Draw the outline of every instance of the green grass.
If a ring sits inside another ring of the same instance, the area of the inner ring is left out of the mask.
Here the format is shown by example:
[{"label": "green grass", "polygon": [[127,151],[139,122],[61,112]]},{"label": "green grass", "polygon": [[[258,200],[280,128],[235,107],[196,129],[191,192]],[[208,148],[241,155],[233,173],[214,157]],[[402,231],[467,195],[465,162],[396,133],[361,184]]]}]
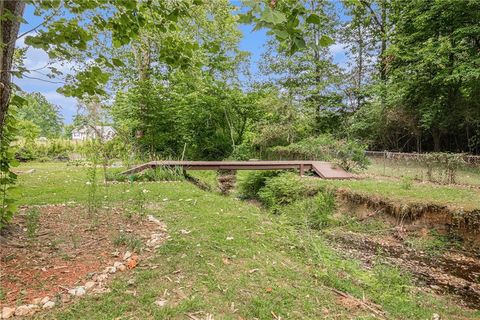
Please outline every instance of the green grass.
[{"label": "green grass", "polygon": [[[408,177],[421,180],[427,180],[427,167],[417,162],[407,162],[400,160],[388,160],[384,161],[383,158],[371,158],[371,163],[366,172],[375,175],[382,175],[394,177]],[[456,182],[460,184],[465,184],[469,185],[480,186],[480,168],[464,167],[457,170]],[[442,180],[438,170],[434,170],[434,179]]]},{"label": "green grass", "polygon": [[329,180],[313,179],[305,183],[311,183],[318,184],[323,186],[328,185],[350,189],[359,193],[377,195],[394,200],[424,203],[432,203],[442,205],[447,205],[468,210],[476,209],[480,209],[480,189],[438,185],[417,183],[413,183],[409,189],[402,186],[402,181],[396,181],[373,179],[349,180]]},{"label": "green grass", "polygon": [[[438,297],[419,291],[413,286],[409,275],[398,269],[379,263],[372,269],[366,269],[357,261],[343,257],[328,246],[320,232],[302,228],[279,216],[272,215],[257,206],[215,193],[202,191],[185,181],[146,183],[141,186],[149,190],[145,200],[159,205],[153,213],[167,224],[171,239],[159,248],[149,261],[140,260],[140,266],[132,271],[118,275],[110,285],[111,292],[97,297],[89,296],[48,313],[36,314],[41,319],[186,319],[186,313],[204,312],[196,316],[203,319],[207,313],[218,319],[274,319],[273,313],[283,319],[375,319],[370,312],[340,298],[330,288],[341,290],[361,299],[379,304],[391,319],[430,319],[433,313],[440,313],[444,319],[476,319],[480,313],[461,309],[448,297]],[[86,168],[68,168],[62,164],[40,164],[23,164],[21,170],[36,168],[36,173],[20,176],[22,195],[20,203],[27,204],[62,203],[72,201],[83,203],[87,202]],[[126,192],[128,184],[109,185],[108,191],[98,188],[100,194],[108,196],[112,204],[122,204],[130,195]],[[153,302],[158,299],[168,300],[166,306],[158,307]],[[136,280],[133,286],[126,282],[132,277]],[[180,230],[189,230],[188,235]]]}]

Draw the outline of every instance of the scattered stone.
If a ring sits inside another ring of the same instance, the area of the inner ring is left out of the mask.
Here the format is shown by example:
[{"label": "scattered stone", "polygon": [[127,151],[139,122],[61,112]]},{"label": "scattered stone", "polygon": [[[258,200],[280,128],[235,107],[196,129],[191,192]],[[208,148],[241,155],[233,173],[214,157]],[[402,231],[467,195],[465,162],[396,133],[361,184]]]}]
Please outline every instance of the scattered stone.
[{"label": "scattered stone", "polygon": [[131,269],[135,268],[138,264],[138,257],[139,256],[135,255],[133,256],[128,260],[127,265],[128,269]]},{"label": "scattered stone", "polygon": [[87,282],[86,282],[84,286],[87,291],[93,288],[94,286],[95,288],[96,283],[93,281],[89,281]]},{"label": "scattered stone", "polygon": [[169,301],[160,299],[158,300],[157,300],[153,303],[159,307],[164,307],[167,303]]},{"label": "scattered stone", "polygon": [[68,293],[73,296],[77,296],[79,297],[85,295],[86,291],[84,287],[80,286],[81,287],[74,288],[69,290]]},{"label": "scattered stone", "polygon": [[126,251],[123,257],[123,260],[128,260],[132,255],[133,254],[129,251]]},{"label": "scattered stone", "polygon": [[62,293],[61,298],[62,303],[66,303],[70,302],[71,298],[72,297],[68,294],[63,294]]},{"label": "scattered stone", "polygon": [[433,314],[431,319],[434,320],[441,320],[441,318],[439,314],[435,313]]},{"label": "scattered stone", "polygon": [[47,301],[44,305],[43,303],[42,309],[50,309],[54,307],[55,306],[55,302],[53,301]]},{"label": "scattered stone", "polygon": [[233,237],[227,237],[226,240],[233,240],[235,238]]},{"label": "scattered stone", "polygon": [[118,266],[124,265],[120,262],[115,262],[113,266],[114,267],[118,269],[120,267]]},{"label": "scattered stone", "polygon": [[46,296],[40,301],[40,305],[41,303],[42,305],[46,303],[50,300],[50,297]]},{"label": "scattered stone", "polygon": [[3,307],[2,309],[1,318],[3,319],[7,319],[13,316],[15,312],[15,308],[9,307]]},{"label": "scattered stone", "polygon": [[110,293],[111,291],[111,289],[107,288],[99,287],[101,288],[94,288],[92,291],[93,293],[98,294]]},{"label": "scattered stone", "polygon": [[183,229],[179,231],[181,232],[179,233],[186,235],[191,233],[191,231]]},{"label": "scattered stone", "polygon": [[155,246],[159,244],[163,241],[163,235],[161,234],[155,233],[153,234],[152,234],[150,238],[147,242],[147,246],[151,247]]},{"label": "scattered stone", "polygon": [[85,295],[86,291],[84,287],[78,287],[77,286],[75,295],[77,296],[81,296]]},{"label": "scattered stone", "polygon": [[123,264],[121,264],[117,269],[122,272],[126,270],[128,268]]},{"label": "scattered stone", "polygon": [[116,267],[109,267],[108,269],[108,273],[112,274],[116,273],[117,270]]},{"label": "scattered stone", "polygon": [[107,278],[108,280],[108,274],[104,273],[100,274],[97,274],[99,275],[94,276],[93,280],[95,281],[102,282],[106,280]]},{"label": "scattered stone", "polygon": [[15,311],[15,316],[26,316],[33,315],[37,310],[38,312],[39,307],[38,305],[30,304],[28,305],[24,305],[17,307],[17,309]]},{"label": "scattered stone", "polygon": [[163,226],[162,222],[153,216],[152,215],[148,215],[147,218],[149,222],[152,222],[157,224]]},{"label": "scattered stone", "polygon": [[128,285],[134,285],[135,283],[135,279],[131,278],[133,279],[129,279],[127,282]]},{"label": "scattered stone", "polygon": [[37,305],[41,303],[42,298],[36,298],[32,300],[31,304],[33,304]]}]

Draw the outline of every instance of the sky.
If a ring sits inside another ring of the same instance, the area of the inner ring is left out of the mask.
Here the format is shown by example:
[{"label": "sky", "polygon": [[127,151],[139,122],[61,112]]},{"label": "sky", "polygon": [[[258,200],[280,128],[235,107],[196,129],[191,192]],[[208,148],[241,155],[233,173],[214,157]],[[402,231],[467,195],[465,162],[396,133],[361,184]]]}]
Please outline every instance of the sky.
[{"label": "sky", "polygon": [[[43,67],[49,64],[49,59],[46,53],[42,50],[36,49],[29,47],[26,54],[25,67],[30,70],[38,70],[31,73],[27,76],[44,79],[44,81],[28,78],[14,79],[14,83],[18,85],[23,90],[27,92],[39,92],[44,95],[49,102],[58,106],[65,123],[68,124],[72,122],[72,118],[77,112],[77,103],[76,99],[64,96],[56,91],[62,84],[58,83],[62,79],[50,79],[43,75],[49,71]],[[260,62],[262,53],[265,51],[265,46],[268,37],[265,30],[252,31],[253,27],[250,25],[241,25],[239,29],[243,32],[243,37],[240,43],[240,49],[251,52],[251,74],[258,74],[258,63]],[[41,23],[42,19],[33,14],[33,6],[27,5],[24,16],[26,23],[22,24],[19,33],[20,34],[32,29]],[[334,61],[343,66],[346,62],[345,50],[342,44],[334,44],[330,48]],[[66,74],[70,71],[70,67],[68,63],[58,64],[53,65],[59,70]],[[17,41],[17,47],[25,47],[24,41],[25,36]]]}]

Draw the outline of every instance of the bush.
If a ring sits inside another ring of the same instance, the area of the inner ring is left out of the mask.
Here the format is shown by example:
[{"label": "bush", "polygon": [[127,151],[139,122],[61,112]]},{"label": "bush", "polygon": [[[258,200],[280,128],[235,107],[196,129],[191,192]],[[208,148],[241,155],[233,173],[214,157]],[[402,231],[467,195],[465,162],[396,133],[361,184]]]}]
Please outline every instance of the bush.
[{"label": "bush", "polygon": [[244,178],[239,181],[238,188],[239,192],[239,196],[244,199],[258,199],[258,194],[260,190],[265,186],[267,179],[278,176],[282,171],[250,171]]},{"label": "bush", "polygon": [[287,159],[292,160],[297,159],[306,160],[333,161],[343,168],[348,171],[352,171],[366,168],[370,161],[365,154],[365,146],[355,141],[342,139],[340,140],[335,139],[332,135],[325,134],[314,138],[313,137],[305,139],[287,146],[279,146],[268,149],[267,159]]},{"label": "bush", "polygon": [[108,169],[106,172],[106,181],[115,181],[119,182],[132,181],[180,181],[184,179],[183,171],[179,168],[162,168],[148,169],[141,172],[130,175],[126,175],[121,173],[126,170],[123,168],[115,168],[113,169]]},{"label": "bush", "polygon": [[292,173],[285,173],[275,177],[271,178],[267,180],[265,185],[258,193],[259,200],[267,207],[272,207],[280,205],[286,205],[291,203],[302,198],[305,194],[305,189],[304,185],[300,182],[300,178],[296,175]]},{"label": "bush", "polygon": [[306,184],[302,178],[296,174],[289,172],[287,172],[271,178],[267,179],[264,187],[259,190],[258,194],[258,198],[264,206],[271,208],[275,214],[278,208],[278,207],[290,204],[305,197],[316,195],[320,189],[319,185],[311,184]]}]

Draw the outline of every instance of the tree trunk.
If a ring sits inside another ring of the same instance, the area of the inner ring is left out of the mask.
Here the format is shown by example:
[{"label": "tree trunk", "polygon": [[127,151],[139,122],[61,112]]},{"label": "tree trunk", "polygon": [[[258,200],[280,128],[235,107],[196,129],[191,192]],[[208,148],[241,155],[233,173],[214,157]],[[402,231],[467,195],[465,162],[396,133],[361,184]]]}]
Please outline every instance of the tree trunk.
[{"label": "tree trunk", "polygon": [[434,152],[440,152],[441,147],[440,140],[440,130],[437,128],[433,128],[432,131],[432,135],[434,146]]},{"label": "tree trunk", "polygon": [[[1,68],[0,77],[0,135],[3,129],[8,110],[11,91],[11,70],[15,45],[19,30],[21,17],[22,17],[25,5],[25,1],[21,0],[9,0],[11,1],[0,0],[0,15],[2,19],[0,22],[0,28],[2,43],[2,52],[0,58],[0,64]],[[14,18],[8,18],[11,14]]]}]

